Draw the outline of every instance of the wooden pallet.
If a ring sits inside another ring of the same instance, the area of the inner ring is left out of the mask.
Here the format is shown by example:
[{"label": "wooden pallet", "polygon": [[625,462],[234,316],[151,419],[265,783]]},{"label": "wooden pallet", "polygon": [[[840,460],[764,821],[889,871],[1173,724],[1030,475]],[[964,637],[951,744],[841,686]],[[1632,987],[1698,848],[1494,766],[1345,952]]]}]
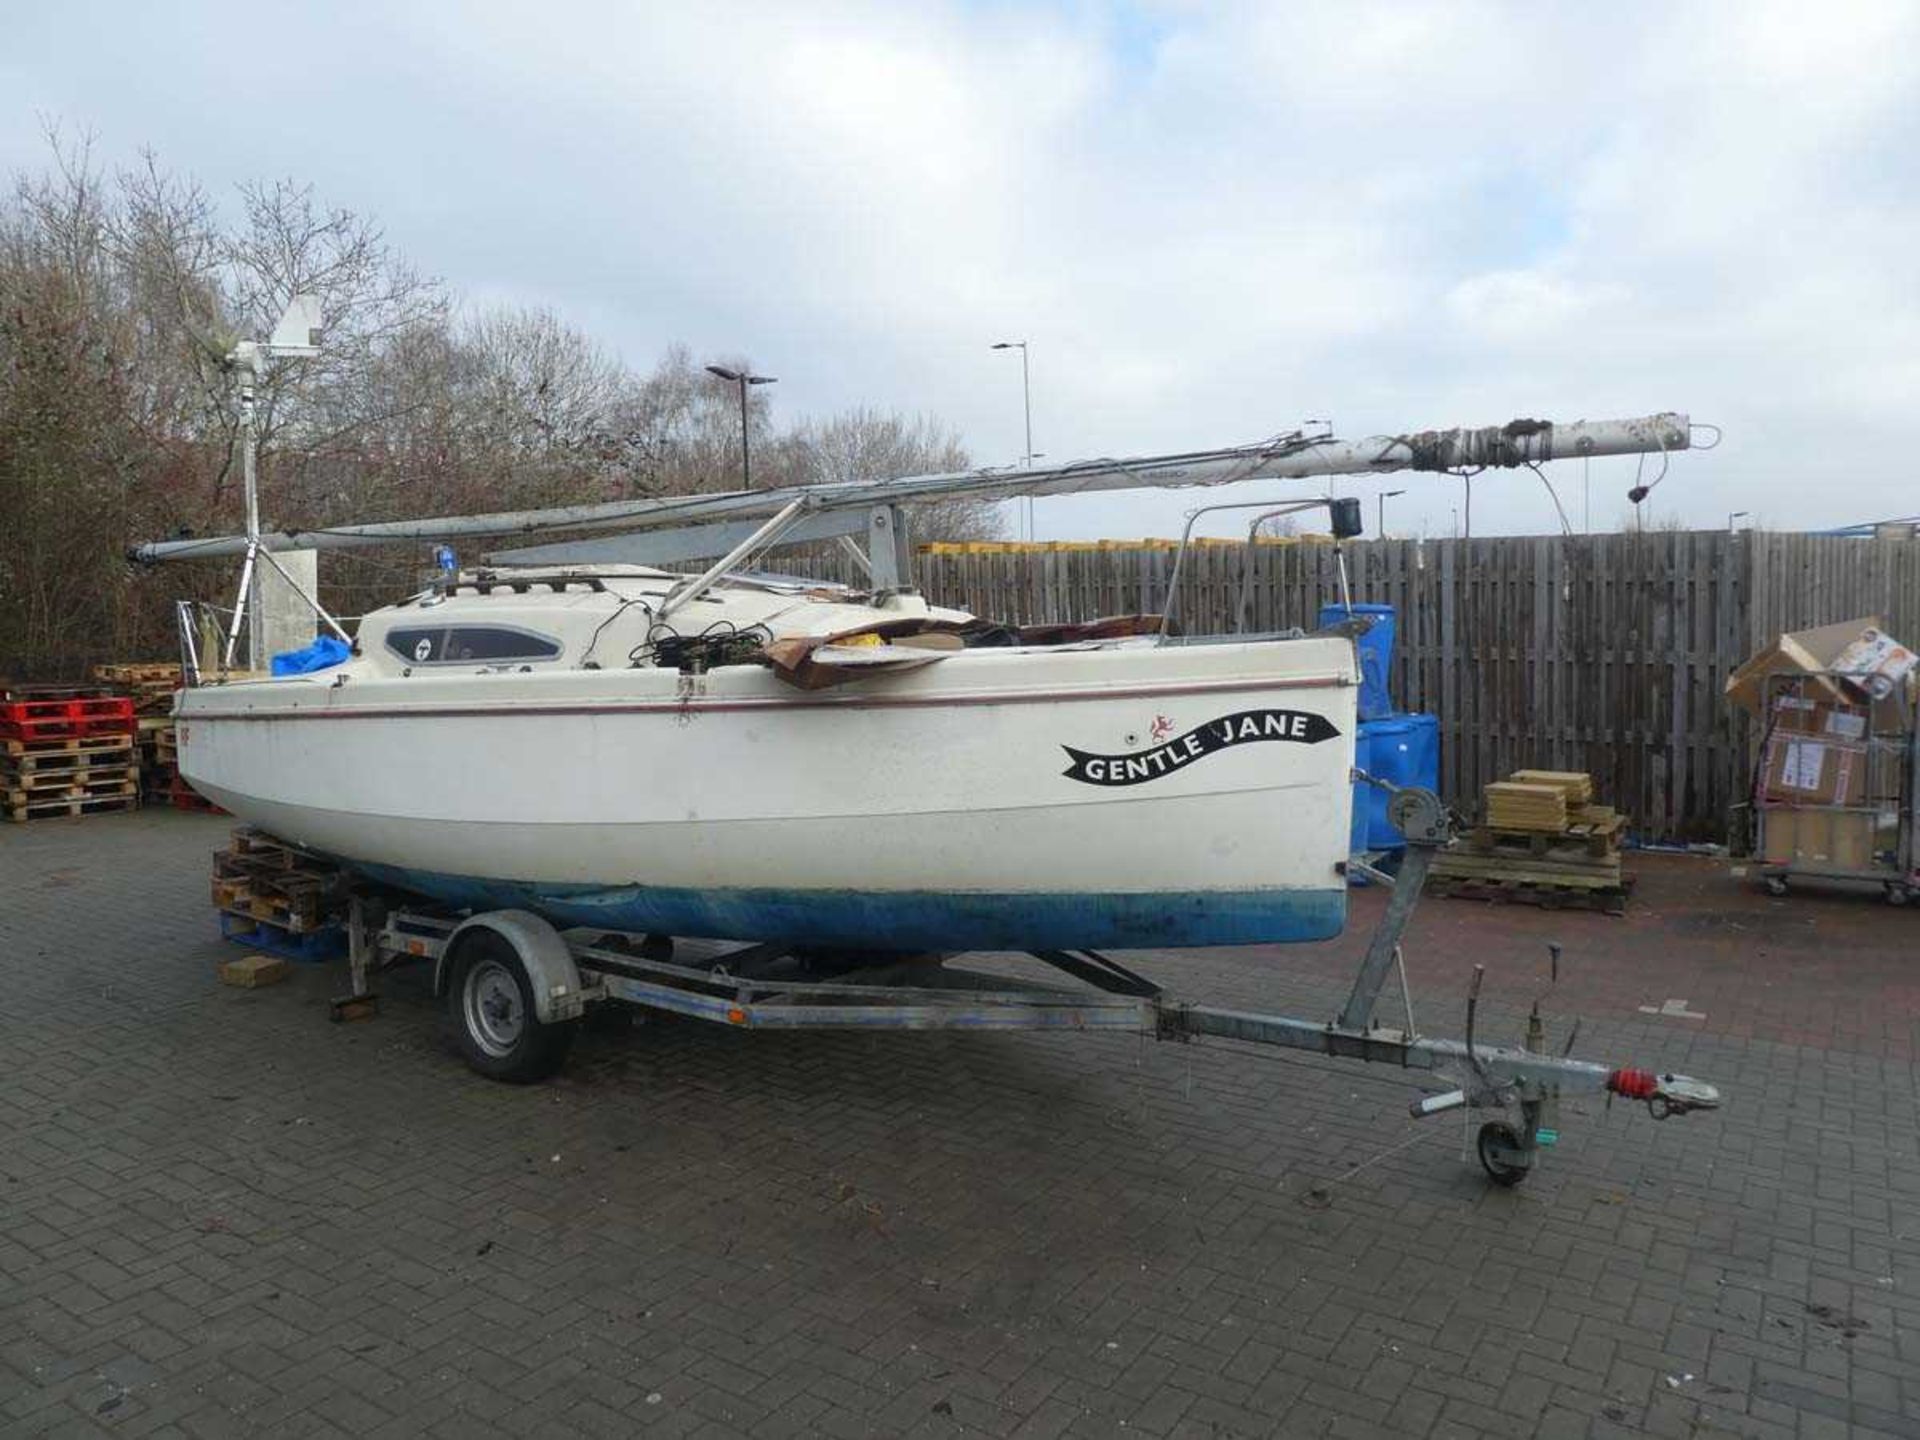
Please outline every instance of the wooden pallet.
[{"label": "wooden pallet", "polygon": [[0,754],[13,759],[70,754],[88,754],[128,749],[133,743],[132,736],[124,730],[120,733],[52,736],[39,738],[0,736]]},{"label": "wooden pallet", "polygon": [[1516,880],[1579,887],[1603,887],[1620,883],[1621,859],[1618,850],[1597,857],[1582,849],[1567,847],[1535,854],[1530,847],[1508,846],[1485,854],[1459,844],[1435,856],[1430,873],[1456,879]]},{"label": "wooden pallet", "polygon": [[81,750],[65,749],[37,751],[14,755],[0,755],[0,786],[4,786],[17,777],[25,777],[45,772],[70,772],[92,770],[112,770],[130,767],[136,763],[134,749],[129,743]]},{"label": "wooden pallet", "polygon": [[29,683],[25,684],[11,684],[0,690],[0,705],[17,704],[43,706],[58,702],[85,701],[111,697],[111,687],[98,684],[70,685]]},{"label": "wooden pallet", "polygon": [[214,870],[215,879],[248,887],[256,893],[281,898],[293,898],[337,888],[341,879],[340,868],[330,863],[313,859],[303,859],[301,863],[288,865],[274,859],[216,851]]},{"label": "wooden pallet", "polygon": [[36,772],[21,776],[0,776],[0,803],[23,803],[44,798],[136,793],[139,787],[138,767],[123,766],[110,769],[93,769],[74,771]]},{"label": "wooden pallet", "polygon": [[165,804],[170,802],[173,788],[179,780],[177,767],[171,764],[148,760],[143,762],[140,768],[143,790],[147,798],[156,803]]},{"label": "wooden pallet", "polygon": [[336,925],[340,917],[332,907],[319,905],[304,906],[250,893],[247,887],[230,881],[214,880],[212,890],[215,905],[223,914],[249,920],[266,922],[291,935],[307,934]]},{"label": "wooden pallet", "polygon": [[1439,897],[1480,900],[1489,903],[1525,903],[1547,908],[1577,908],[1615,915],[1624,914],[1635,876],[1626,872],[1614,886],[1571,886],[1523,880],[1430,876],[1426,891]]},{"label": "wooden pallet", "polygon": [[221,854],[236,860],[255,862],[255,867],[270,865],[285,869],[314,868],[337,874],[339,868],[331,862],[250,826],[239,826],[232,831],[229,848]]},{"label": "wooden pallet", "polygon": [[93,667],[93,677],[104,684],[127,685],[162,683],[177,685],[182,677],[182,666],[177,662],[140,662],[134,663],[99,664]]},{"label": "wooden pallet", "polygon": [[109,684],[132,700],[135,715],[149,719],[164,719],[171,710],[175,693],[182,683],[181,668],[177,663],[96,665],[93,672],[96,679]]},{"label": "wooden pallet", "polygon": [[1465,843],[1475,852],[1485,854],[1511,851],[1537,856],[1549,855],[1558,850],[1575,850],[1595,858],[1618,853],[1625,831],[1625,817],[1608,812],[1608,818],[1594,821],[1575,821],[1559,832],[1527,829],[1503,829],[1485,825],[1476,827],[1466,834]]},{"label": "wooden pallet", "polygon": [[215,905],[227,914],[267,921],[293,934],[312,932],[338,922],[345,913],[344,875],[338,866],[248,827],[235,829],[229,847],[213,853],[212,896]]},{"label": "wooden pallet", "polygon": [[17,823],[37,819],[131,810],[139,808],[138,794],[71,798],[64,797],[0,805],[0,809],[9,821]]}]

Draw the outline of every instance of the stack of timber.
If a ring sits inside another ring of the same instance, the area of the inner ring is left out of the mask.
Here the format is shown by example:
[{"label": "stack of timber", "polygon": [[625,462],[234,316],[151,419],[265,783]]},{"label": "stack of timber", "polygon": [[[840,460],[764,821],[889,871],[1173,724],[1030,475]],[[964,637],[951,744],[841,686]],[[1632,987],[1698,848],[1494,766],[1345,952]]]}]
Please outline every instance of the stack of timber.
[{"label": "stack of timber", "polygon": [[1564,829],[1567,822],[1567,799],[1565,791],[1558,787],[1508,781],[1491,784],[1484,789],[1484,802],[1487,825],[1505,831],[1554,833]]},{"label": "stack of timber", "polygon": [[141,794],[148,803],[170,803],[177,773],[173,743],[174,723],[172,712],[174,697],[182,682],[182,668],[177,662],[142,662],[95,665],[93,678],[133,701]]},{"label": "stack of timber", "polygon": [[325,960],[344,952],[347,896],[344,874],[336,864],[247,826],[233,830],[230,844],[213,855],[212,900],[219,912],[222,938],[292,960]]},{"label": "stack of timber", "polygon": [[1616,914],[1623,912],[1635,877],[1622,869],[1620,849],[1626,818],[1610,807],[1592,803],[1592,778],[1584,773],[1525,770],[1485,788],[1485,820],[1434,859],[1428,886],[1434,893],[1454,897],[1595,909]]},{"label": "stack of timber", "polygon": [[134,809],[140,803],[132,704],[129,698],[107,694],[101,687],[15,687],[0,694],[0,812],[12,822]]}]

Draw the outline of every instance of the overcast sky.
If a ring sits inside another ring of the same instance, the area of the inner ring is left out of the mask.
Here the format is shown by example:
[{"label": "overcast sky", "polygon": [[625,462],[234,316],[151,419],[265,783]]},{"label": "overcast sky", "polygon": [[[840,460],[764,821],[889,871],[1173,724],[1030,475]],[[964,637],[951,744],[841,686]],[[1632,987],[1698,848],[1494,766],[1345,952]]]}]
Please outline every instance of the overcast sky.
[{"label": "overcast sky", "polygon": [[[468,298],[550,306],[643,368],[676,340],[703,356],[750,354],[788,417],[862,404],[933,414],[959,428],[979,463],[1014,462],[1022,451],[1019,359],[990,341],[1031,341],[1034,447],[1056,459],[1233,444],[1325,419],[1342,435],[1538,416],[1564,420],[1682,410],[1726,429],[1719,450],[1676,457],[1653,514],[1718,526],[1736,509],[1778,528],[1819,527],[1920,511],[1920,4],[921,4],[17,4],[0,43],[0,166],[39,166],[41,115],[96,132],[102,157],[119,164],[144,145],[224,194],[243,178],[291,176],[380,221],[394,245]],[[1176,533],[1192,494],[1153,492],[1039,502],[1041,537]],[[1474,531],[1554,529],[1541,484],[1526,473],[1476,483]],[[1461,486],[1445,478],[1399,476],[1388,528],[1449,534]],[[1634,461],[1594,462],[1589,513],[1596,529],[1621,522]],[[1550,468],[1576,528],[1582,522],[1582,467]]]}]

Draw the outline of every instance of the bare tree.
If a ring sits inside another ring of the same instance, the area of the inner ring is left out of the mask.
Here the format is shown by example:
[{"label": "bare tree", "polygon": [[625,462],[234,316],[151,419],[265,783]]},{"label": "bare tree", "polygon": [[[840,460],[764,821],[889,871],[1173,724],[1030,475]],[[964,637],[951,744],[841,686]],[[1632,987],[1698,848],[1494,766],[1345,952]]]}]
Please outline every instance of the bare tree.
[{"label": "bare tree", "polygon": [[[0,195],[0,639],[0,666],[19,668],[163,652],[169,643],[168,601],[184,591],[213,599],[232,582],[229,564],[135,572],[120,559],[129,543],[154,536],[234,531],[242,524],[235,385],[223,362],[238,339],[266,335],[294,294],[318,295],[326,328],[318,357],[271,363],[257,393],[262,503],[269,524],[308,529],[336,522],[734,489],[739,484],[739,393],[676,345],[641,373],[546,309],[459,309],[444,287],[393,252],[374,223],[290,180],[242,186],[230,214],[193,180],[169,173],[152,154],[111,177],[95,161],[91,136],[70,139],[49,126],[49,164]],[[863,410],[783,430],[768,392],[754,389],[747,410],[758,485],[809,484],[967,468],[957,437],[934,421]],[[325,597],[352,612],[409,583],[417,555],[372,552],[331,557],[323,575]],[[914,522],[922,539],[998,533],[991,504],[922,507]]]},{"label": "bare tree", "polygon": [[[810,484],[875,481],[904,476],[956,472],[970,468],[971,459],[955,432],[929,417],[884,412],[859,406],[820,422],[803,422],[785,437],[784,446],[793,483]],[[997,503],[984,500],[954,500],[914,506],[911,521],[914,538],[921,541],[983,539],[1004,533]]]}]

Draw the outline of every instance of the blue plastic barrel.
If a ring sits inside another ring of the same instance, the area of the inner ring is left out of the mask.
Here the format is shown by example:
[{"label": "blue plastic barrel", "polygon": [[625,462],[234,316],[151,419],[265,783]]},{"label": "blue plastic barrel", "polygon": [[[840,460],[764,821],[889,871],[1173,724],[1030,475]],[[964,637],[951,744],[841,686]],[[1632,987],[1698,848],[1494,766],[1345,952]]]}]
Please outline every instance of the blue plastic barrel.
[{"label": "blue plastic barrel", "polygon": [[[1439,753],[1437,717],[1430,714],[1393,714],[1360,723],[1356,740],[1356,766],[1368,774],[1398,786],[1417,786],[1438,791]],[[1350,849],[1354,852],[1393,850],[1404,847],[1404,838],[1387,817],[1387,793],[1363,783],[1355,785]]]},{"label": "blue plastic barrel", "polygon": [[1323,629],[1350,618],[1372,621],[1370,627],[1357,638],[1361,672],[1359,715],[1362,720],[1385,719],[1394,713],[1389,688],[1389,679],[1396,629],[1396,607],[1386,604],[1357,602],[1350,607],[1336,603],[1323,605],[1319,613],[1319,624]]}]

